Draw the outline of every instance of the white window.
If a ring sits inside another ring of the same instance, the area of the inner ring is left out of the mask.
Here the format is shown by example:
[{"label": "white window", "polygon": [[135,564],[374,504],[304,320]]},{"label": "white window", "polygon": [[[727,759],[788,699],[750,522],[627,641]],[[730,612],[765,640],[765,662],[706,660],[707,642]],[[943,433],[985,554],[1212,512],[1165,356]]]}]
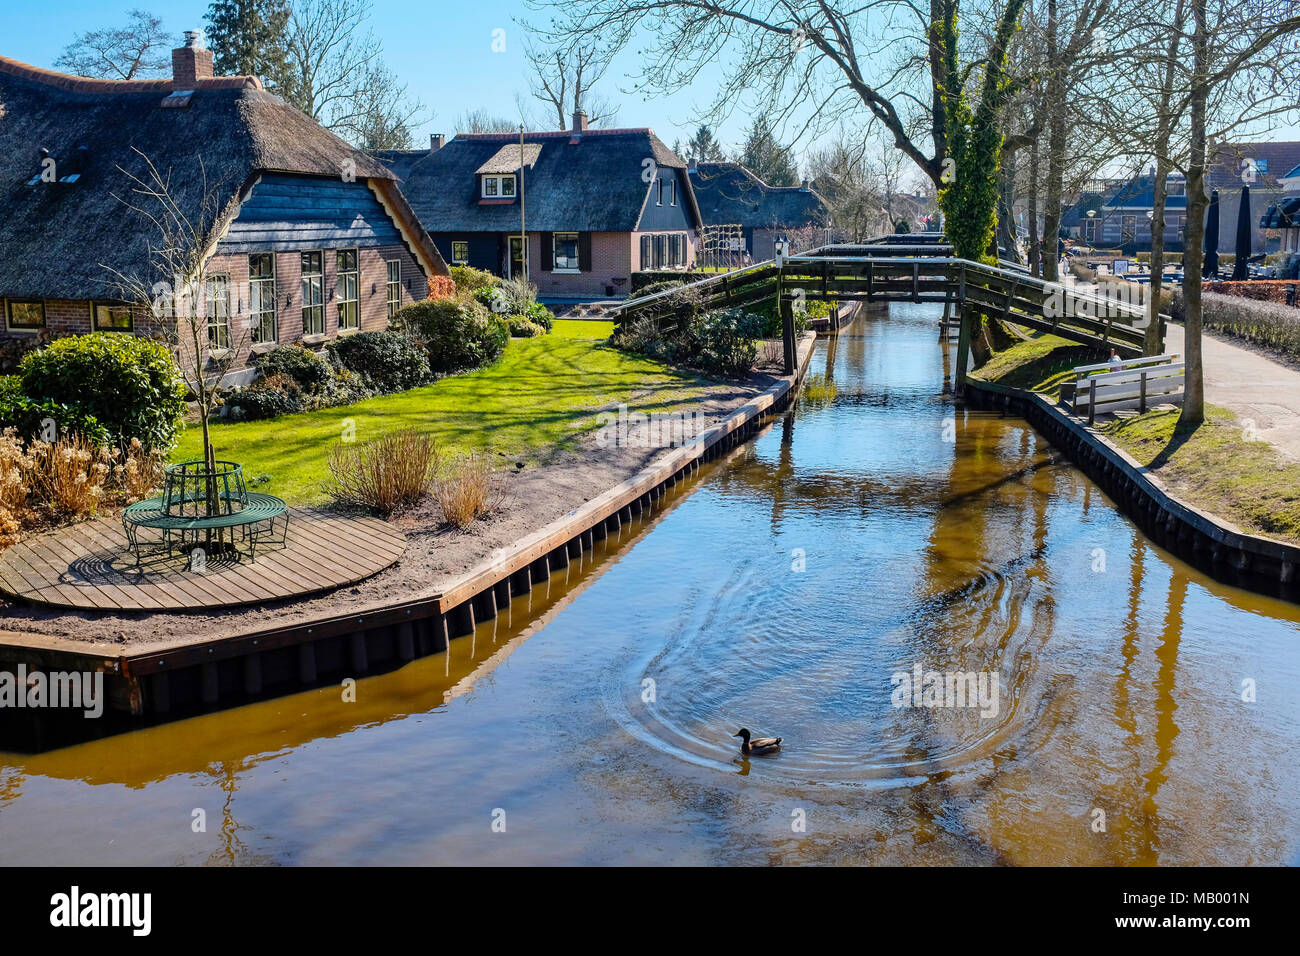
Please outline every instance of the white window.
[{"label": "white window", "polygon": [[337,283],[336,287],[337,297],[338,329],[359,329],[359,261],[358,250],[337,250],[336,255]]},{"label": "white window", "polygon": [[249,255],[250,288],[249,292],[250,338],[253,344],[267,344],[276,342],[277,336],[275,270],[275,256],[269,252]]},{"label": "white window", "polygon": [[301,261],[302,304],[302,334],[306,336],[323,334],[325,330],[323,283],[324,277],[323,252],[302,252]]},{"label": "white window", "polygon": [[555,233],[553,237],[554,241],[554,271],[561,272],[567,271],[572,272],[579,271],[578,233]]},{"label": "white window", "polygon": [[401,260],[388,260],[386,264],[387,276],[386,286],[387,314],[390,321],[401,307]]},{"label": "white window", "polygon": [[515,187],[516,183],[514,175],[500,175],[483,176],[482,198],[513,198],[515,194]]},{"label": "white window", "polygon": [[205,306],[209,347],[214,350],[225,350],[230,348],[230,308],[229,277],[225,275],[218,275],[207,278],[205,286]]}]

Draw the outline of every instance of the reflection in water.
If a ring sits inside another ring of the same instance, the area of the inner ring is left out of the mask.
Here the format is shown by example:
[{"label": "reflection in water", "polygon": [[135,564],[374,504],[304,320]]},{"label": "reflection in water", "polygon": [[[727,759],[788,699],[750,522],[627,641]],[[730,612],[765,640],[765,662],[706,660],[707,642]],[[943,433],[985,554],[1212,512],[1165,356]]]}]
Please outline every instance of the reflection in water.
[{"label": "reflection in water", "polygon": [[[667,499],[647,521],[613,539],[443,653],[360,682],[355,704],[330,687],[33,757],[9,757],[0,773],[0,859],[16,862],[355,863],[812,862],[1010,864],[1278,863],[1294,855],[1300,770],[1292,756],[1300,720],[1296,607],[1215,584],[1146,541],[1091,484],[1020,420],[958,407],[944,388],[953,346],[936,340],[936,309],[895,305],[890,318],[871,313],[813,357],[820,392]],[[893,706],[895,673],[988,675],[998,688],[995,714],[967,706]],[[780,755],[751,761],[740,756],[731,736],[740,725],[786,738]],[[86,821],[114,819],[112,846]],[[193,809],[207,810],[207,833],[191,832]],[[1245,679],[1259,685],[1258,704],[1240,700]],[[491,831],[494,810],[506,812],[506,833]]]}]

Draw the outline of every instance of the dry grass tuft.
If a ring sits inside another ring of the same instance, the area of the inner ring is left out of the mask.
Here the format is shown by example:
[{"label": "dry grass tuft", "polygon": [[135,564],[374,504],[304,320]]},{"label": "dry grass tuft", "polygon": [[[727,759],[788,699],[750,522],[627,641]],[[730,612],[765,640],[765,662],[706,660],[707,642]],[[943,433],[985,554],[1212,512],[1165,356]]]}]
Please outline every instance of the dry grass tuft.
[{"label": "dry grass tuft", "polygon": [[326,485],[326,492],[339,503],[366,508],[384,516],[413,506],[432,489],[440,462],[434,437],[409,429],[388,434],[363,444],[337,444],[331,449],[328,466],[331,478]]},{"label": "dry grass tuft", "polygon": [[498,511],[505,502],[507,490],[504,478],[495,471],[488,459],[471,455],[452,464],[447,473],[435,483],[434,492],[446,520],[459,529],[464,529],[477,520]]}]

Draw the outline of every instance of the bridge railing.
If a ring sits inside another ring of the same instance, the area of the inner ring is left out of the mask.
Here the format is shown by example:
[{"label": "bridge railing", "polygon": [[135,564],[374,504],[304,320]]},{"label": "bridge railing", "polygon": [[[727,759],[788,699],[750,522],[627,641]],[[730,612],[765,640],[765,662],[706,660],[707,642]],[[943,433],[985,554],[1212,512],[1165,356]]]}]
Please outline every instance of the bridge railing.
[{"label": "bridge railing", "polygon": [[[641,316],[657,317],[664,322],[678,321],[686,304],[679,297],[686,289],[704,310],[736,307],[770,298],[776,291],[801,290],[803,297],[873,301],[949,302],[1098,347],[1112,347],[1125,356],[1142,354],[1149,320],[1162,322],[1159,338],[1163,343],[1163,317],[1147,305],[1036,278],[1023,272],[952,257],[940,234],[924,234],[928,239],[917,245],[917,233],[876,238],[861,244],[831,244],[786,258],[779,267],[775,259],[626,302],[620,311],[622,321]],[[1142,295],[1141,287],[1134,286],[1133,295]]]}]

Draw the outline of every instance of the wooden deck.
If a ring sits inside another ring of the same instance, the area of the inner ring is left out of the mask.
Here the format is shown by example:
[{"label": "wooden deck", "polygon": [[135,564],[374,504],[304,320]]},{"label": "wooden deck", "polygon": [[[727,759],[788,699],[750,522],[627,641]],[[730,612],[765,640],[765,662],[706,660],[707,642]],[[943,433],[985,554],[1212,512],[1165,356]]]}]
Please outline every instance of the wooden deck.
[{"label": "wooden deck", "polygon": [[119,520],[102,519],[59,529],[16,545],[0,553],[0,593],[9,598],[51,606],[86,610],[153,611],[208,609],[263,603],[326,591],[362,580],[394,564],[407,547],[404,535],[393,526],[377,518],[344,516],[313,509],[292,509],[285,546],[259,548],[255,562],[247,557],[208,557],[206,572],[189,571],[185,555],[145,555],[138,570]]}]

